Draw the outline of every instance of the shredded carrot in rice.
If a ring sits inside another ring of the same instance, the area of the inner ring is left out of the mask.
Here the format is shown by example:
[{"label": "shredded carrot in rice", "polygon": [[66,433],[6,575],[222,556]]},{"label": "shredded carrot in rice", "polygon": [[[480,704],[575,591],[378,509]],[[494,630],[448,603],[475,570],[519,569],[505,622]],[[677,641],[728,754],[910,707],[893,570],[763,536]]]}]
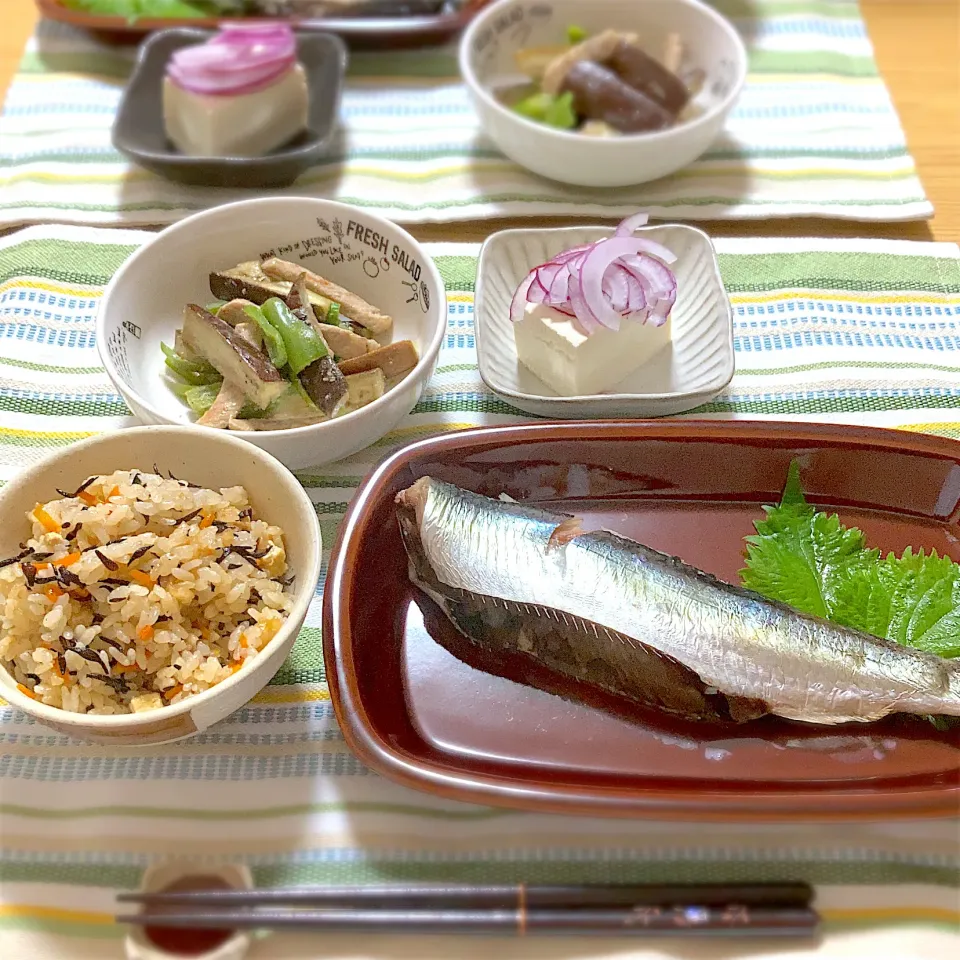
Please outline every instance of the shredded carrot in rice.
[{"label": "shredded carrot in rice", "polygon": [[204,529],[212,525],[214,518],[214,514],[203,511],[202,518],[199,524],[199,529]]},{"label": "shredded carrot in rice", "polygon": [[146,641],[153,637],[154,633],[154,627],[152,624],[148,624],[139,630],[137,636],[140,641]]},{"label": "shredded carrot in rice", "polygon": [[51,583],[46,585],[43,590],[44,595],[52,602],[55,602],[60,597],[64,595],[64,591],[56,584]]},{"label": "shredded carrot in rice", "polygon": [[23,684],[17,683],[17,688],[21,693],[28,697],[32,699],[37,700],[38,698],[35,693]]},{"label": "shredded carrot in rice", "polygon": [[68,554],[65,556],[57,560],[51,561],[51,565],[61,567],[70,566],[80,560],[82,556],[81,552],[77,551]]},{"label": "shredded carrot in rice", "polygon": [[99,501],[97,497],[85,490],[78,492],[77,497],[88,506],[95,506]]},{"label": "shredded carrot in rice", "polygon": [[59,532],[60,526],[50,515],[39,502],[33,510],[33,517],[46,531],[52,533]]},{"label": "shredded carrot in rice", "polygon": [[169,701],[183,691],[183,684],[176,684],[176,685],[164,691],[162,695],[165,700]]},{"label": "shredded carrot in rice", "polygon": [[52,561],[39,563],[35,565],[36,571],[43,571],[52,567],[60,567],[69,566],[79,561],[82,556],[81,552],[77,551],[66,555],[62,558]]},{"label": "shredded carrot in rice", "polygon": [[119,486],[114,486],[112,490],[107,494],[105,499],[109,500],[115,497],[120,496],[120,491]]},{"label": "shredded carrot in rice", "polygon": [[118,663],[113,663],[111,669],[116,673],[126,673],[135,671],[139,669],[136,663],[129,665]]},{"label": "shredded carrot in rice", "polygon": [[135,582],[143,586],[150,588],[156,586],[156,581],[145,572],[132,568],[127,568],[127,575],[131,581]]}]

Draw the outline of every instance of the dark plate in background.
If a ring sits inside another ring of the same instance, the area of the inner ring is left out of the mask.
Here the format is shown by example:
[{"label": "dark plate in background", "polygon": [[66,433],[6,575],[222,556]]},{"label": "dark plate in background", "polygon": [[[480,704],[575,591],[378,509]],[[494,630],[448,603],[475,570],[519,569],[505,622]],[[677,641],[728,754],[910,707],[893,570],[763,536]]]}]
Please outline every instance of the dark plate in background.
[{"label": "dark plate in background", "polygon": [[262,157],[193,157],[179,153],[167,139],[163,121],[162,86],[167,64],[171,55],[180,48],[202,42],[213,34],[205,30],[180,28],[157,32],[142,43],[132,75],[121,100],[112,131],[112,141],[115,148],[141,166],[168,179],[188,184],[240,188],[275,188],[289,185],[302,173],[320,161],[329,150],[337,128],[343,81],[347,63],[347,51],[342,39],[330,33],[301,33],[297,35],[298,58],[305,70],[309,94],[308,130],[293,142]]},{"label": "dark plate in background", "polygon": [[383,463],[360,486],[340,531],[329,565],[323,608],[324,655],[333,702],[347,742],[366,764],[405,785],[465,801],[571,813],[732,820],[956,815],[960,798],[960,738],[913,717],[828,728],[768,718],[735,727],[677,723],[651,711],[628,719],[533,688],[515,664],[475,662],[445,618],[410,582],[393,504],[395,493],[427,474],[488,495],[506,494],[580,516],[669,553],[733,583],[742,564],[743,540],[761,514],[760,505],[777,501],[792,458],[800,457],[805,488],[813,502],[838,509],[842,519],[862,527],[872,545],[901,552],[906,546],[932,548],[960,560],[960,443],[916,434],[826,425],[689,422],[532,424],[451,434],[410,445]]},{"label": "dark plate in background", "polygon": [[[304,30],[320,30],[337,34],[352,47],[374,49],[392,49],[442,43],[457,35],[488,0],[468,0],[459,6],[448,0],[439,13],[396,17],[373,16],[365,17],[334,17],[319,19],[301,19],[285,18],[291,25]],[[34,0],[42,16],[89,31],[102,41],[114,44],[136,43],[150,33],[168,28],[187,27],[214,29],[219,22],[237,18],[141,18],[131,21],[119,16],[98,15],[64,6],[61,0]]]}]

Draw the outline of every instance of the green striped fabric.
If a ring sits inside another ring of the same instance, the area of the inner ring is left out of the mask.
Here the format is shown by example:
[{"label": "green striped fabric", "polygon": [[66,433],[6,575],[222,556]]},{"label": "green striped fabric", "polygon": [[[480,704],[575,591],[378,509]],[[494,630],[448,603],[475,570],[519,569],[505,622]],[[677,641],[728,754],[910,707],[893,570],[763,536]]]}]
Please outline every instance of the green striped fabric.
[{"label": "green striped fabric", "polygon": [[[805,880],[815,883],[829,931],[822,948],[783,956],[846,960],[868,956],[946,960],[957,956],[958,821],[791,824],[693,824],[542,816],[456,804],[402,788],[371,774],[349,753],[332,714],[322,667],[318,593],[294,652],[275,679],[256,699],[209,732],[182,743],[133,751],[74,743],[0,705],[0,956],[15,958],[120,958],[122,933],[110,922],[114,892],[135,887],[144,867],[170,855],[247,863],[262,885],[410,880],[566,882]],[[691,416],[824,420],[890,426],[960,437],[960,251],[955,245],[900,242],[768,239],[716,241],[734,308],[738,374],[722,397]],[[133,424],[99,363],[94,340],[94,317],[104,286],[119,265],[150,233],[39,225],[0,240],[0,481],[48,452],[89,434]],[[299,473],[318,509],[325,544],[331,544],[347,503],[362,475],[390,451],[414,438],[464,426],[511,423],[523,416],[486,392],[477,373],[472,314],[477,248],[470,244],[429,245],[449,289],[448,328],[437,374],[400,430],[346,461]],[[479,958],[483,944],[377,941],[333,945],[278,935],[257,944],[253,958],[303,960],[357,955]],[[666,958],[669,954],[585,941],[578,957]],[[532,960],[538,948],[517,944],[506,952]],[[683,953],[688,958],[717,958],[707,946]],[[771,948],[757,957],[781,956]]]},{"label": "green striped fabric", "polygon": [[[353,54],[342,109],[344,132],[329,157],[303,175],[288,192],[331,197],[407,222],[452,221],[496,216],[625,215],[643,207],[655,217],[699,219],[822,216],[884,221],[926,218],[932,214],[885,85],[878,72],[857,3],[844,0],[715,0],[715,6],[735,23],[749,47],[749,82],[723,133],[704,156],[672,177],[631,189],[583,190],[546,181],[519,168],[483,136],[458,73],[454,48]],[[94,224],[148,224],[173,222],[190,212],[244,196],[247,192],[176,185],[126,162],[110,145],[110,128],[133,57],[132,50],[104,46],[60,24],[43,22],[30,42],[0,118],[0,223],[55,221]]]}]

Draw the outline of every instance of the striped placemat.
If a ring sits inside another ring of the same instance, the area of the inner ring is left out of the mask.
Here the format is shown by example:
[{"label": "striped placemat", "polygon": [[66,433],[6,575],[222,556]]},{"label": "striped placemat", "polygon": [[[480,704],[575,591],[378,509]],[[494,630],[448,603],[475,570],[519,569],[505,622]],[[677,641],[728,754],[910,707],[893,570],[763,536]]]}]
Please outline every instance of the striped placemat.
[{"label": "striped placemat", "polygon": [[[704,157],[676,175],[631,190],[578,190],[540,179],[507,160],[480,132],[450,49],[354,54],[343,104],[344,135],[328,160],[303,175],[290,192],[336,198],[405,222],[450,221],[497,216],[624,215],[642,207],[661,218],[730,218],[822,216],[888,221],[932,216],[884,82],[880,79],[856,0],[716,0],[716,6],[734,20],[750,48],[750,73],[746,89],[723,134]],[[103,46],[61,25],[43,22],[29,45],[0,120],[0,223],[50,221],[130,225],[174,222],[187,213],[250,194],[231,190],[182,187],[127,163],[110,145],[110,129],[134,51]]]},{"label": "striped placemat", "polygon": [[[0,957],[110,959],[120,956],[120,931],[109,922],[113,894],[136,884],[143,865],[172,854],[246,861],[262,884],[444,879],[482,881],[806,879],[816,883],[829,930],[824,945],[782,956],[827,960],[873,956],[903,960],[954,960],[957,945],[960,862],[958,821],[792,825],[706,825],[594,820],[531,815],[446,802],[393,785],[366,771],[349,753],[335,724],[321,667],[319,591],[295,651],[277,678],[257,698],[214,729],[183,743],[134,751],[73,743],[0,704]],[[735,309],[738,372],[726,394],[693,416],[824,420],[882,425],[960,436],[960,251],[955,245],[866,240],[717,240],[722,269]],[[97,361],[93,321],[103,287],[115,269],[149,233],[39,225],[0,239],[0,481],[52,449],[89,434],[133,423]],[[419,405],[394,435],[347,461],[300,474],[319,513],[328,545],[359,477],[389,450],[416,437],[465,426],[514,422],[520,416],[485,392],[477,373],[472,320],[476,246],[431,245],[450,292],[448,331],[437,374]],[[312,940],[283,936],[258,942],[250,956],[270,960],[372,956],[435,960],[482,957],[490,946],[465,940]],[[729,958],[720,946],[642,947],[577,940],[578,958]],[[496,947],[505,957],[557,957],[556,944],[506,942]],[[767,946],[750,955],[758,960],[782,955]]]}]

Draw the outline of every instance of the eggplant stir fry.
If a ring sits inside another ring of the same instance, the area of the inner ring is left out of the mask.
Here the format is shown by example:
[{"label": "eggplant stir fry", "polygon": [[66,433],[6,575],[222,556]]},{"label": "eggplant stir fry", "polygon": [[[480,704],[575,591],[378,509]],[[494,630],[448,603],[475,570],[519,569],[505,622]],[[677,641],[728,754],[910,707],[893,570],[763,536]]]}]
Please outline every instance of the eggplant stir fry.
[{"label": "eggplant stir fry", "polygon": [[411,371],[419,361],[416,347],[409,339],[382,345],[392,331],[393,319],[352,292],[293,263],[273,258],[261,262],[251,261],[209,276],[210,291],[218,300],[204,307],[187,303],[173,346],[162,344],[169,386],[206,426],[241,431],[283,430],[317,423],[358,409],[376,400]]},{"label": "eggplant stir fry", "polygon": [[656,58],[643,49],[638,34],[608,29],[590,37],[574,26],[568,29],[569,45],[520,49],[515,56],[518,67],[529,80],[497,91],[499,99],[518,113],[540,123],[593,136],[620,136],[666,129],[695,115],[696,107],[692,101],[704,82],[703,71],[682,71],[683,45],[678,35],[672,33]]}]

